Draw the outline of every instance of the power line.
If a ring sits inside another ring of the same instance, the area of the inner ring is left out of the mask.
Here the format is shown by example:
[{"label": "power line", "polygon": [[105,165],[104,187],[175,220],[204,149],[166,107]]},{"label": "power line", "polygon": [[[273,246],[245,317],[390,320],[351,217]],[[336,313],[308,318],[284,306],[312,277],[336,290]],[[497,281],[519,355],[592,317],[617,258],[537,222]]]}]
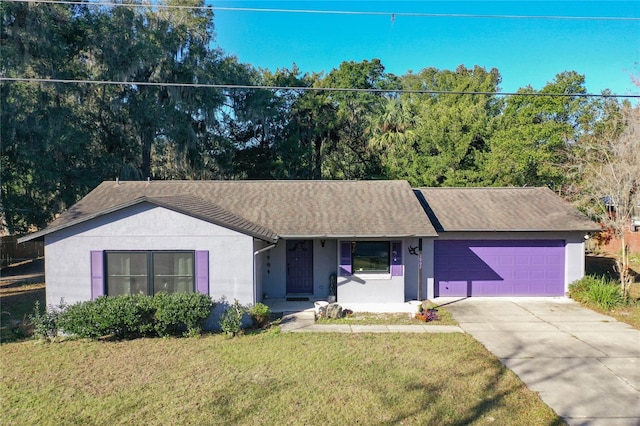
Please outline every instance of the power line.
[{"label": "power line", "polygon": [[392,18],[403,17],[448,18],[483,19],[516,19],[521,20],[525,19],[544,20],[580,20],[603,21],[640,21],[640,17],[631,17],[583,16],[549,15],[511,15],[489,14],[467,14],[445,13],[403,12],[350,11],[307,9],[288,9],[228,7],[221,7],[210,5],[199,6],[181,5],[169,5],[149,2],[143,3],[120,3],[100,1],[49,0],[2,0],[6,2],[24,3],[60,4],[89,6],[120,7],[176,9],[201,10],[242,12],[273,13],[314,14],[337,15],[352,15],[387,16]]},{"label": "power line", "polygon": [[530,92],[503,92],[481,91],[449,91],[418,89],[384,89],[372,88],[368,89],[356,88],[316,87],[294,86],[252,85],[228,84],[151,82],[97,80],[54,79],[7,77],[0,77],[0,81],[36,83],[81,84],[115,85],[126,86],[184,87],[241,90],[289,90],[307,92],[340,92],[418,94],[451,95],[474,95],[497,96],[528,96],[551,97],[581,97],[586,98],[590,97],[603,98],[633,98],[640,99],[640,94],[601,94],[579,93],[552,93]]}]

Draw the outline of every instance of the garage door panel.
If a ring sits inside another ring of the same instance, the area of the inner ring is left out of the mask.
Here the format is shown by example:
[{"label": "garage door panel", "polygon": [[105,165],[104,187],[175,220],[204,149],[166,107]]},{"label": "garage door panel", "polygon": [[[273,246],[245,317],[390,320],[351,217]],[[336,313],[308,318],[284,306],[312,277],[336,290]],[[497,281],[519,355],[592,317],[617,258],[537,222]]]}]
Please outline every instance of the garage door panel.
[{"label": "garage door panel", "polygon": [[434,271],[435,269],[436,296],[559,296],[564,294],[564,241],[558,240],[480,240],[476,241],[470,240],[437,240],[435,244]]},{"label": "garage door panel", "polygon": [[531,280],[538,281],[544,281],[548,276],[547,271],[543,270],[545,269],[534,267],[536,268],[531,268],[529,276]]},{"label": "garage door panel", "polygon": [[440,288],[441,296],[444,297],[452,296],[467,295],[467,281],[441,281]]}]

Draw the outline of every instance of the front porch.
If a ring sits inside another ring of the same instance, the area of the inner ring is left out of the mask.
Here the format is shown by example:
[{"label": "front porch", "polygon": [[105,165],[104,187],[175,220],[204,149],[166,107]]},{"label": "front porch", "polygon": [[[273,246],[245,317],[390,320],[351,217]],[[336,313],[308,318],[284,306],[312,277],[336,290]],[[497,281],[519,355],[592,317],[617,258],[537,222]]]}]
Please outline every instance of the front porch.
[{"label": "front porch", "polygon": [[[263,242],[255,241],[254,246],[255,255],[254,266],[255,281],[254,300],[272,306],[273,312],[313,309],[313,301],[330,301],[334,296],[343,307],[359,312],[406,312],[412,309],[404,303],[416,297],[419,260],[417,255],[412,255],[409,250],[418,247],[418,238],[392,239],[334,239],[314,238],[310,239],[282,239],[275,245],[265,247]],[[300,305],[290,304],[298,297],[303,303],[307,297],[309,302]]]}]

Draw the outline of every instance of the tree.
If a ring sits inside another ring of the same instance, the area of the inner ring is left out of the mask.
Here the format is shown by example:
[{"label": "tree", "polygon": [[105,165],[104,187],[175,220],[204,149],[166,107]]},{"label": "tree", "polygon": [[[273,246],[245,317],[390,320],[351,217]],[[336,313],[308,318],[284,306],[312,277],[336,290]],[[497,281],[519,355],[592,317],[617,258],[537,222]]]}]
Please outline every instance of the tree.
[{"label": "tree", "polygon": [[[333,133],[337,136],[327,140],[323,148],[323,160],[322,175],[327,178],[334,179],[366,179],[381,176],[381,168],[380,157],[369,149],[369,141],[371,134],[370,124],[373,116],[378,115],[383,105],[384,99],[383,94],[366,92],[367,89],[376,89],[389,88],[394,85],[394,76],[384,73],[385,68],[378,58],[359,62],[349,61],[342,62],[338,68],[331,71],[322,81],[322,87],[359,89],[363,91],[341,91],[329,92],[328,99],[334,106],[335,113],[334,128]],[[395,83],[397,89],[399,84]]]},{"label": "tree", "polygon": [[[592,117],[592,103],[584,97],[578,96],[573,97],[537,96],[517,95],[508,98],[503,112],[497,122],[496,130],[489,140],[490,151],[487,155],[483,171],[492,185],[513,186],[542,186],[561,187],[566,176],[564,167],[567,162],[566,149],[584,134]],[[565,72],[558,75],[539,92],[531,87],[520,89],[518,93],[533,93],[542,95],[546,93],[579,94],[586,93],[583,76],[573,72]]]},{"label": "tree", "polygon": [[586,137],[573,149],[573,169],[580,179],[574,196],[586,211],[606,228],[612,231],[615,237],[620,239],[621,243],[620,257],[615,262],[620,277],[621,291],[624,298],[628,298],[632,277],[629,272],[629,251],[625,241],[634,215],[639,215],[640,205],[640,108],[626,106],[623,110],[622,119],[614,119],[610,126],[606,126],[600,131]]},{"label": "tree", "polygon": [[[27,232],[31,227],[43,227],[60,211],[77,200],[79,194],[83,194],[96,185],[107,163],[96,160],[102,153],[101,147],[92,139],[83,105],[88,89],[78,85],[48,84],[17,82],[1,82],[0,87],[0,138],[2,142],[0,176],[2,197],[1,202],[3,221],[9,233]],[[82,67],[77,55],[87,46],[82,35],[85,28],[86,8],[82,6],[57,5],[39,5],[28,3],[1,3],[2,14],[0,72],[7,77],[36,77],[47,76],[64,78],[76,76]]]},{"label": "tree", "polygon": [[405,99],[396,97],[385,100],[383,112],[373,116],[371,126],[372,137],[369,142],[370,151],[377,152],[381,159],[381,163],[383,168],[393,174],[397,171],[409,169],[413,159],[416,148],[415,144],[418,139],[415,130],[417,126],[414,105]]},{"label": "tree", "polygon": [[[460,66],[454,71],[426,68],[418,74],[407,74],[401,78],[403,89],[430,90],[434,94],[403,94],[400,103],[389,107],[395,109],[396,123],[388,126],[386,132],[380,132],[380,125],[374,141],[384,153],[387,174],[391,178],[407,179],[413,186],[443,186],[477,185],[483,182],[481,174],[483,155],[488,149],[487,141],[491,134],[495,119],[500,112],[501,101],[492,95],[437,93],[442,92],[497,92],[501,78],[497,69],[488,70],[477,66],[472,69]],[[414,120],[408,120],[404,117],[408,111],[415,114]]]},{"label": "tree", "polygon": [[[25,232],[32,227],[41,227],[105,178],[141,179],[148,176],[166,178],[205,178],[229,176],[232,145],[221,121],[229,95],[217,89],[169,86],[162,83],[233,83],[241,66],[211,47],[213,39],[213,12],[202,8],[167,9],[150,5],[142,7],[105,7],[88,4],[72,5],[5,2],[0,4],[2,13],[0,71],[3,76],[63,79],[147,82],[157,84],[152,86],[134,84],[116,85],[3,82],[0,87],[2,155],[1,162],[2,215],[9,232]],[[166,0],[166,4],[202,6],[201,0]]]},{"label": "tree", "polygon": [[[127,85],[110,88],[99,88],[103,92],[93,97],[101,133],[110,139],[115,154],[120,147],[124,147],[122,166],[133,165],[132,178],[152,177],[152,152],[156,144],[173,146],[178,154],[187,160],[185,164],[194,165],[200,158],[198,147],[199,139],[205,137],[209,127],[215,125],[217,111],[225,98],[218,90],[187,87],[162,86],[162,83],[215,83],[215,74],[222,74],[220,53],[210,47],[213,37],[213,14],[211,10],[199,8],[169,9],[151,6],[134,8],[116,7],[92,12],[93,30],[88,36],[92,42],[86,56],[95,60],[97,66],[88,69],[92,78],[100,80],[128,81],[152,83],[157,85]],[[165,0],[163,4],[201,7],[202,0]]]},{"label": "tree", "polygon": [[[292,179],[309,178],[313,173],[311,165],[313,162],[308,147],[311,142],[308,130],[301,127],[305,110],[302,105],[309,94],[293,89],[244,89],[235,91],[231,97],[234,107],[228,125],[230,136],[237,149],[234,159],[234,172],[236,178],[261,179]],[[317,79],[317,75],[302,74],[294,63],[291,69],[279,69],[274,72],[262,69],[257,72],[246,71],[250,77],[245,84],[283,87],[310,87]]]}]

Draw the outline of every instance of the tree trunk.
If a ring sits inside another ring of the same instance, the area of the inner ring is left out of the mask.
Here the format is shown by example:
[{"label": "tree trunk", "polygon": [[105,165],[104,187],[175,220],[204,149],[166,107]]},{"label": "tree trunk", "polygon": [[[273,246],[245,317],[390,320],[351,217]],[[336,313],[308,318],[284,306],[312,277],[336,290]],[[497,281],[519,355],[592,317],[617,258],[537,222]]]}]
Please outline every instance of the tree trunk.
[{"label": "tree trunk", "polygon": [[142,156],[141,167],[141,174],[143,180],[151,177],[151,151],[153,140],[153,135],[154,133],[152,128],[149,126],[141,132],[141,151]]},{"label": "tree trunk", "polygon": [[617,265],[620,280],[621,288],[621,292],[623,297],[626,302],[629,296],[629,289],[631,282],[631,278],[629,272],[629,250],[626,244],[625,233],[623,233],[621,237],[621,255]]},{"label": "tree trunk", "polygon": [[313,180],[322,180],[322,158],[321,156],[322,152],[323,136],[317,135],[314,139],[314,161]]}]

